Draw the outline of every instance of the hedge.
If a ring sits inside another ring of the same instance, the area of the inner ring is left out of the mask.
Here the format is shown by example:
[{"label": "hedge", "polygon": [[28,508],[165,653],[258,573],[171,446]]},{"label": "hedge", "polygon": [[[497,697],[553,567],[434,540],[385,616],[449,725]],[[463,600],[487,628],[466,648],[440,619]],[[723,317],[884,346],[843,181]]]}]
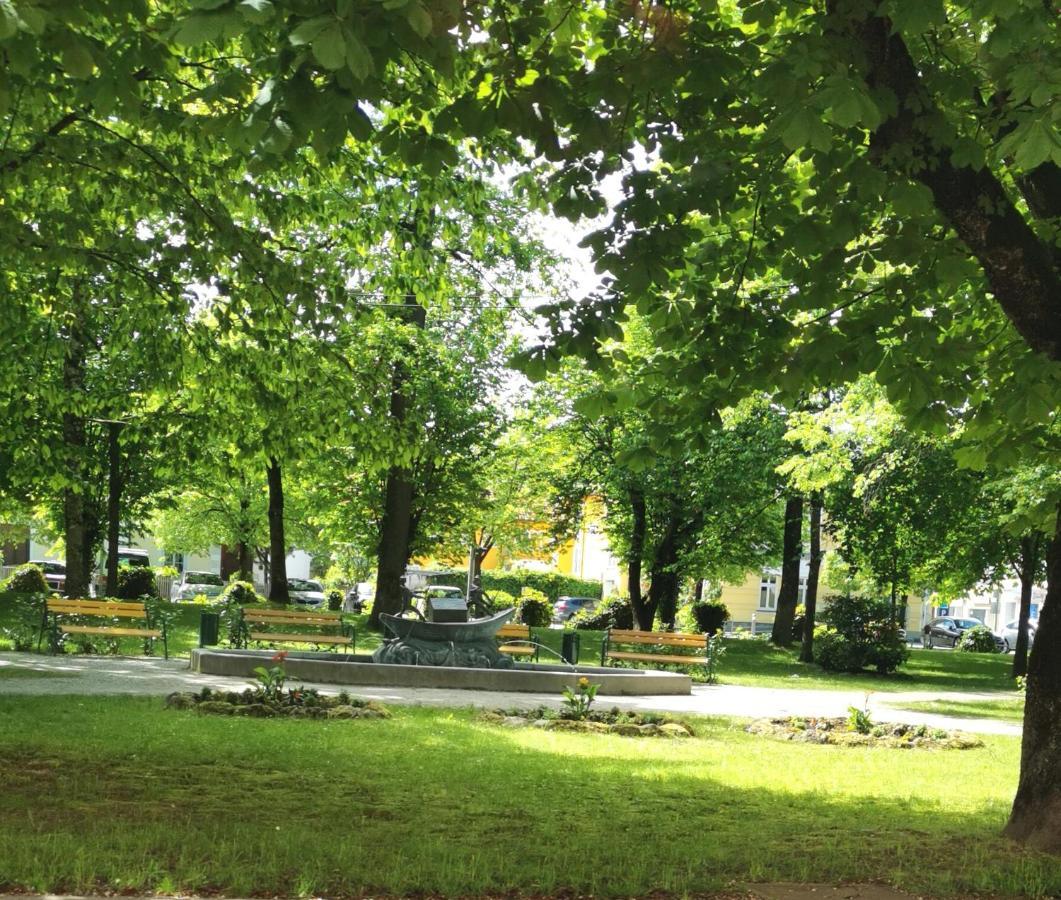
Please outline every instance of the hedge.
[{"label": "hedge", "polygon": [[501,572],[487,571],[482,572],[482,587],[488,594],[495,590],[502,591],[515,597],[521,596],[525,587],[539,591],[547,597],[550,603],[554,603],[562,596],[591,597],[599,600],[603,592],[601,581],[581,579],[557,573],[515,569]]}]

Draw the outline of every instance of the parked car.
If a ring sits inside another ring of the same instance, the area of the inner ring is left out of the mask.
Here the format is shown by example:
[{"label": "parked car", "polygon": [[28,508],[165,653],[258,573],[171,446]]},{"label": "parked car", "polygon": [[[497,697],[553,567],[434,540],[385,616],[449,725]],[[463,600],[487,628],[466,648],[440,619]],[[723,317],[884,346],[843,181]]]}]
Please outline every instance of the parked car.
[{"label": "parked car", "polygon": [[315,607],[326,606],[326,598],[323,587],[319,582],[295,578],[287,578],[287,584],[290,601],[296,604]]},{"label": "parked car", "polygon": [[553,622],[565,622],[581,611],[594,609],[598,603],[597,598],[560,596],[554,606],[553,615]]},{"label": "parked car", "polygon": [[49,588],[54,591],[61,594],[65,593],[66,569],[65,565],[61,562],[49,560],[29,560],[30,564],[37,566],[43,571],[45,580]]},{"label": "parked car", "polygon": [[365,606],[374,597],[374,585],[369,582],[362,582],[354,585],[347,591],[344,606],[344,611],[358,613],[364,612]]},{"label": "parked car", "polygon": [[[984,626],[983,622],[974,618],[960,618],[947,616],[934,619],[924,627],[922,635],[922,645],[927,648],[940,647],[956,647],[961,636],[965,631],[978,626]],[[997,649],[1002,653],[1003,647],[1003,639],[998,635],[994,635]]]},{"label": "parked car", "polygon": [[[1004,626],[1001,632],[1004,652],[1008,652],[1015,649],[1017,645],[1019,621],[1012,621]],[[1037,620],[1030,620],[1028,623],[1028,637],[1029,649],[1034,641],[1037,628]]]},{"label": "parked car", "polygon": [[139,548],[128,548],[118,547],[117,554],[119,567],[128,566],[135,566],[150,567],[150,559],[147,551]]},{"label": "parked car", "polygon": [[180,582],[174,585],[171,590],[171,598],[175,601],[190,601],[197,595],[201,594],[211,598],[217,598],[224,589],[224,583],[219,575],[207,572],[185,571],[182,576]]}]

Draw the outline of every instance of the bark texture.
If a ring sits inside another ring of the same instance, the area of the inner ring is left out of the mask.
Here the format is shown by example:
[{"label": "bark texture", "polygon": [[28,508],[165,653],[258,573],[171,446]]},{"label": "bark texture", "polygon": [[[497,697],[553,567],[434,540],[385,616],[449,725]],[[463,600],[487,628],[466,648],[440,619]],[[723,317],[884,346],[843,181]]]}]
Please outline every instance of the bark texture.
[{"label": "bark texture", "polygon": [[651,601],[644,598],[641,591],[642,563],[646,533],[647,512],[644,494],[638,488],[632,488],[629,493],[631,508],[631,530],[627,577],[628,591],[637,629],[651,631],[654,622],[656,607]]},{"label": "bark texture", "polygon": [[821,494],[816,492],[810,496],[810,556],[804,606],[805,612],[800,657],[801,661],[809,663],[813,661],[813,636],[816,620],[816,603],[822,558],[821,537],[822,502]]},{"label": "bark texture", "polygon": [[[63,490],[63,508],[66,575],[65,588],[68,596],[77,598],[89,596],[89,581],[86,574],[90,561],[85,558],[86,531],[83,475],[82,470],[86,439],[86,422],[81,414],[68,410],[62,415],[62,436],[75,485]],[[84,391],[85,373],[85,337],[83,324],[76,308],[80,301],[79,294],[75,292],[75,313],[71,321],[63,367],[63,388],[68,399],[79,398]],[[113,593],[113,582],[109,587]]]},{"label": "bark texture", "polygon": [[1061,506],[1059,506],[1055,532],[1047,552],[1047,593],[1029,660],[1020,778],[1010,818],[1005,830],[1006,835],[1034,849],[1061,855]]},{"label": "bark texture", "polygon": [[290,602],[286,572],[286,557],[287,553],[284,524],[284,503],[281,465],[276,458],[270,457],[267,470],[268,490],[268,517],[270,537],[269,566],[269,602],[286,604]]},{"label": "bark texture", "polygon": [[1021,556],[1019,574],[1021,586],[1017,642],[1014,648],[1014,657],[1012,667],[1013,677],[1027,675],[1029,641],[1028,628],[1030,617],[1032,593],[1034,585],[1035,573],[1038,567],[1041,538],[1038,533],[1021,538]]},{"label": "bark texture", "polygon": [[108,496],[107,519],[107,549],[106,574],[108,589],[112,594],[116,588],[118,577],[118,548],[120,541],[120,523],[122,483],[119,433],[120,425],[114,421],[107,424],[108,434]]},{"label": "bark texture", "polygon": [[790,646],[793,638],[793,626],[798,598],[799,576],[802,548],[803,497],[798,494],[792,494],[786,501],[783,541],[783,556],[780,588],[778,592],[775,616],[770,638],[771,642],[780,646]]}]

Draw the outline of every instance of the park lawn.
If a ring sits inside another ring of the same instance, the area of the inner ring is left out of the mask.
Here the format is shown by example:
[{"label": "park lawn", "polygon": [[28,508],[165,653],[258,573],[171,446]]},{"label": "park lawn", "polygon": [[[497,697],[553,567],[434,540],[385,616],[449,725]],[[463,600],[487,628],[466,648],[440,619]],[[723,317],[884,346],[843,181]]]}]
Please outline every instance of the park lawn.
[{"label": "park lawn", "polygon": [[13,664],[9,665],[0,665],[0,681],[27,678],[35,679],[40,678],[55,678],[72,677],[72,673],[54,671],[34,668],[35,667]]},{"label": "park lawn", "polygon": [[817,665],[798,661],[798,649],[783,649],[761,640],[727,640],[725,653],[719,665],[720,683],[771,687],[891,692],[929,690],[979,692],[1014,692],[1016,684],[1010,673],[1013,658],[1007,655],[953,652],[913,648],[909,659],[895,674],[881,675],[871,671],[855,674],[826,672]]},{"label": "park lawn", "polygon": [[1024,698],[1017,699],[960,701],[956,700],[942,700],[916,701],[894,705],[896,709],[964,718],[988,718],[1020,723],[1024,721]]},{"label": "park lawn", "polygon": [[[1019,740],[990,736],[982,749],[959,751],[892,750],[793,744],[747,735],[735,720],[697,720],[698,737],[683,741],[504,729],[479,723],[468,710],[399,708],[391,720],[331,721],[232,719],[165,710],[158,698],[20,697],[0,695],[0,891],[218,893],[230,896],[305,896],[543,894],[622,896],[660,892],[677,895],[723,890],[747,881],[880,881],[929,895],[983,893],[1040,897],[1061,892],[1061,859],[1023,851],[999,836],[1016,786]],[[976,773],[956,792],[941,771]]]}]

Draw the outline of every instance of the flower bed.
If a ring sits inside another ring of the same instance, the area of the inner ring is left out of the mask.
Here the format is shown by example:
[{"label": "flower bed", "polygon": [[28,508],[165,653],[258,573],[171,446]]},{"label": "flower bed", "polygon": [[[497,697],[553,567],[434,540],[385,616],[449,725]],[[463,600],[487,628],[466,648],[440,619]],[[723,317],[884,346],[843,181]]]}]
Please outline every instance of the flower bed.
[{"label": "flower bed", "polygon": [[389,719],[392,713],[384,706],[376,702],[352,698],[344,692],[334,696],[323,695],[314,689],[295,688],[282,692],[266,692],[261,689],[247,689],[241,692],[221,691],[204,688],[198,693],[177,692],[168,695],[165,702],[167,709],[192,710],[202,714],[255,717],[283,717],[317,719]]},{"label": "flower bed", "polygon": [[545,730],[590,733],[607,733],[637,737],[647,736],[677,738],[692,737],[694,733],[688,725],[658,714],[626,712],[616,707],[606,711],[589,712],[583,717],[573,717],[567,710],[557,711],[542,706],[531,710],[517,709],[497,709],[483,713],[479,720],[495,725],[511,728],[531,727]]},{"label": "flower bed", "polygon": [[782,740],[845,746],[864,746],[900,749],[969,749],[983,746],[983,742],[977,738],[961,732],[930,728],[924,725],[914,725],[899,723],[882,723],[868,726],[865,730],[853,729],[850,718],[812,718],[791,717],[756,720],[746,727],[747,732]]}]

